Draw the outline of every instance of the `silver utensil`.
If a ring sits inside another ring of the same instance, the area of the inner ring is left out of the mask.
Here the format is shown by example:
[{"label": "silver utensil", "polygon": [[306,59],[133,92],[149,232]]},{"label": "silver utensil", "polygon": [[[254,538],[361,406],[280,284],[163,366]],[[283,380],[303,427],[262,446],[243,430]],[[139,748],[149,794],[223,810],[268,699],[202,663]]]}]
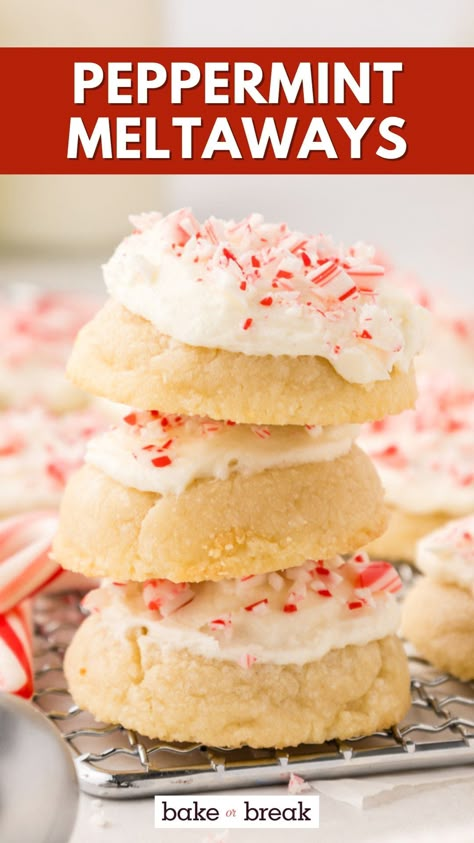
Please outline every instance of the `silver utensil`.
[{"label": "silver utensil", "polygon": [[0,840],[4,843],[67,843],[71,835],[77,814],[79,789],[73,761],[66,745],[53,725],[29,703],[22,699],[0,692]]}]

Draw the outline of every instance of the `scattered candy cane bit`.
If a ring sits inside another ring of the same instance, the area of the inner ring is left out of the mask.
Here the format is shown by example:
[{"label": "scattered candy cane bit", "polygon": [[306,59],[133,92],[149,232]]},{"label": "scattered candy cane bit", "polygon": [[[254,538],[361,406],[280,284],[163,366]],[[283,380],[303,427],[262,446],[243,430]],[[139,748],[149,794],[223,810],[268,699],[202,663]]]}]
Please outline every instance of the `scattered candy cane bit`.
[{"label": "scattered candy cane bit", "polygon": [[228,613],[220,616],[208,622],[208,625],[211,630],[217,630],[217,631],[229,629],[232,625],[231,615]]},{"label": "scattered candy cane bit", "polygon": [[276,572],[273,572],[268,575],[268,582],[272,589],[278,592],[281,591],[285,583],[284,579],[281,575]]},{"label": "scattered candy cane bit", "polygon": [[367,553],[363,552],[360,552],[352,557],[352,561],[353,561],[360,564],[369,564],[370,562],[370,558],[369,558]]},{"label": "scattered candy cane bit", "polygon": [[312,790],[311,785],[305,781],[302,777],[296,774],[291,773],[288,783],[288,790],[290,794],[294,795],[299,794],[306,791]]},{"label": "scattered candy cane bit", "polygon": [[257,660],[255,656],[251,654],[247,653],[241,656],[238,660],[238,664],[244,669],[249,669]]},{"label": "scattered candy cane bit", "polygon": [[174,583],[165,579],[156,579],[145,582],[143,589],[143,597],[145,604],[150,611],[158,611],[162,617],[167,617],[190,603],[194,599],[195,594],[188,583]]},{"label": "scattered candy cane bit", "polygon": [[373,561],[365,568],[360,571],[358,577],[358,587],[363,588],[370,588],[371,592],[383,591],[387,591],[391,593],[397,593],[402,587],[402,582],[396,570],[390,563],[383,561]]},{"label": "scattered candy cane bit", "polygon": [[261,439],[266,439],[270,437],[271,436],[271,432],[268,428],[264,427],[254,427],[252,429],[255,435]]},{"label": "scattered candy cane bit", "polygon": [[357,286],[348,274],[338,264],[333,261],[328,261],[320,266],[317,270],[311,273],[310,279],[318,288],[323,288],[326,296],[336,299],[341,302],[351,298],[358,298],[358,293]]},{"label": "scattered candy cane bit", "polygon": [[351,610],[355,610],[361,608],[365,605],[366,605],[364,600],[358,599],[360,600],[348,601],[347,603],[348,609]]},{"label": "scattered candy cane bit", "polygon": [[245,611],[250,613],[257,614],[263,614],[267,612],[269,607],[268,604],[268,599],[264,598],[249,605],[244,607]]},{"label": "scattered candy cane bit", "polygon": [[170,457],[166,455],[164,455],[152,459],[151,461],[154,467],[161,468],[167,467],[167,466],[171,465],[172,461]]}]

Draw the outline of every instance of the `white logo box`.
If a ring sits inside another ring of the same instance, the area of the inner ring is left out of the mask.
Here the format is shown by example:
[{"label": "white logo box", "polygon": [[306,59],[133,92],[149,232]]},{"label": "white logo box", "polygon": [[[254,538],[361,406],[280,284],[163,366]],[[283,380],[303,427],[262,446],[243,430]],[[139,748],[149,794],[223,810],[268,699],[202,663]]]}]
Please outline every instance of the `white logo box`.
[{"label": "white logo box", "polygon": [[207,795],[155,796],[155,828],[166,829],[251,829],[256,827],[264,830],[285,828],[293,830],[313,828],[319,828],[319,796],[315,794],[293,795],[247,795],[243,793],[238,795]]}]

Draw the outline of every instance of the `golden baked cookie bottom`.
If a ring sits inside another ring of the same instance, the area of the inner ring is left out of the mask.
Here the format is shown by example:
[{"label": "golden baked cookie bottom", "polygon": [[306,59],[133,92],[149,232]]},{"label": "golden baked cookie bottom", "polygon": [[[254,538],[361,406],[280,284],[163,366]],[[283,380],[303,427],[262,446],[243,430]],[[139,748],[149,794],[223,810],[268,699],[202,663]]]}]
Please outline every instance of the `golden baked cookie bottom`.
[{"label": "golden baked cookie bottom", "polygon": [[368,545],[366,550],[374,558],[380,558],[392,561],[404,561],[414,565],[415,559],[416,543],[427,534],[440,527],[453,517],[444,513],[414,514],[404,512],[391,506],[387,506],[388,518],[388,525],[386,531]]},{"label": "golden baked cookie bottom", "polygon": [[208,659],[185,650],[165,651],[138,627],[119,635],[97,613],[87,618],[77,632],[66,654],[65,672],[74,701],[103,722],[117,723],[151,737],[169,741],[188,741],[227,747],[281,747],[355,737],[392,726],[404,716],[410,705],[409,678],[406,656],[399,640],[394,635],[362,646],[351,646],[331,651],[320,660],[300,665],[255,664],[247,671],[234,662]]},{"label": "golden baked cookie bottom", "polygon": [[326,360],[320,357],[256,356],[187,345],[162,334],[149,322],[133,314],[114,301],[109,301],[79,333],[68,366],[68,374],[78,386],[97,395],[142,409],[158,409],[166,413],[180,413],[190,415],[207,415],[217,420],[231,420],[242,423],[300,425],[307,423],[326,425],[374,420],[412,407],[417,396],[413,370],[406,373],[394,368],[389,380],[357,385],[344,380]]},{"label": "golden baked cookie bottom", "polygon": [[403,606],[402,617],[402,631],[404,636],[413,643],[419,653],[439,669],[450,673],[465,681],[474,679],[474,595],[468,591],[457,586],[437,583],[427,577],[421,577],[408,594]]},{"label": "golden baked cookie bottom", "polygon": [[122,486],[94,467],[86,464],[69,480],[61,505],[59,530],[53,546],[54,557],[66,568],[92,576],[105,576],[120,581],[166,578],[176,582],[192,582],[233,578],[297,566],[308,558],[327,558],[357,549],[382,532],[387,523],[380,481],[367,455],[354,445],[348,454],[331,461],[267,470],[252,475],[232,474],[225,480],[196,480],[180,495],[159,495]]}]

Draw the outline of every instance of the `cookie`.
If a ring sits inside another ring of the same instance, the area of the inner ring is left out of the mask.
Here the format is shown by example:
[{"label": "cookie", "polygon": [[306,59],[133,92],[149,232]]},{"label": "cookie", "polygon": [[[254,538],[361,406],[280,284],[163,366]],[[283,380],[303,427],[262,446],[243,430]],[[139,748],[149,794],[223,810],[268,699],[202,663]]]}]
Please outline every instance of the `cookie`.
[{"label": "cookie", "polygon": [[307,563],[296,570],[236,581],[177,586],[163,581],[123,586],[106,586],[90,594],[85,603],[92,613],[78,630],[66,654],[65,670],[74,701],[105,722],[118,722],[145,735],[171,741],[187,741],[223,746],[280,747],[355,737],[392,726],[404,716],[410,704],[408,663],[401,644],[394,634],[398,621],[398,608],[393,592],[399,588],[399,578],[390,566],[371,565],[362,555],[359,562],[335,559],[322,563]]},{"label": "cookie", "polygon": [[265,224],[257,214],[239,223],[210,219],[201,224],[186,209],[163,218],[154,214],[134,218],[136,232],[122,242],[103,271],[112,300],[79,335],[67,370],[73,380],[88,391],[137,407],[259,424],[335,424],[370,420],[412,406],[415,393],[412,363],[422,344],[424,312],[398,289],[382,284],[383,268],[373,263],[373,250],[359,243],[344,252],[328,238],[303,235],[282,225]]},{"label": "cookie", "polygon": [[70,480],[62,500],[59,531],[52,551],[63,566],[90,576],[105,576],[121,581],[165,577],[177,582],[220,579],[270,571],[299,564],[307,556],[321,558],[339,552],[350,552],[382,532],[387,522],[379,480],[366,455],[353,444],[348,453],[332,460],[269,468],[252,474],[232,473],[225,479],[196,479],[181,494],[141,491],[118,482],[93,465],[85,465]]},{"label": "cookie", "polygon": [[403,634],[413,643],[419,653],[441,670],[449,672],[463,680],[474,680],[474,515],[452,521],[440,529],[428,535],[417,546],[417,564],[423,574],[408,595],[403,606],[402,625]]},{"label": "cookie", "polygon": [[415,410],[405,412],[396,418],[387,418],[364,426],[359,441],[373,461],[384,486],[387,502],[392,513],[387,533],[370,546],[370,553],[413,562],[416,541],[451,519],[466,515],[474,510],[474,390],[457,382],[452,375],[439,373],[419,377],[419,395]]}]

